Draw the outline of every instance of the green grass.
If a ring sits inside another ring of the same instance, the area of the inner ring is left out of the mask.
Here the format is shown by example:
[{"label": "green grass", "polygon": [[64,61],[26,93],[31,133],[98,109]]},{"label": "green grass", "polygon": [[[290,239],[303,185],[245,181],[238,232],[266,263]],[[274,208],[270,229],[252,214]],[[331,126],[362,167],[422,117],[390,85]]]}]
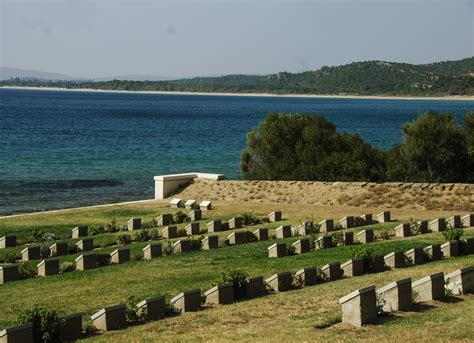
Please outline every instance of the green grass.
[{"label": "green grass", "polygon": [[[13,324],[20,310],[36,304],[48,305],[66,314],[83,311],[85,320],[94,312],[106,306],[124,302],[127,297],[133,295],[139,299],[164,294],[168,299],[182,291],[199,287],[203,292],[220,281],[222,273],[232,269],[242,270],[253,276],[268,277],[277,272],[288,271],[294,272],[303,267],[318,266],[337,261],[344,262],[352,257],[354,250],[364,245],[331,248],[278,259],[267,258],[267,248],[276,241],[270,240],[212,250],[178,254],[159,258],[149,261],[137,261],[80,272],[74,272],[42,278],[38,277],[0,285],[0,328]],[[461,266],[474,264],[474,256],[463,256],[398,270],[337,281],[286,293],[234,304],[133,327],[115,333],[111,333],[89,338],[98,341],[116,340],[129,341],[156,340],[159,334],[165,340],[212,340],[212,333],[222,335],[222,340],[264,340],[276,334],[284,340],[297,328],[299,340],[314,340],[311,335],[320,339],[337,339],[339,332],[350,332],[355,341],[363,338],[349,329],[339,327],[340,309],[336,299],[353,290],[374,282],[380,286],[402,276],[423,276],[432,271],[450,271]],[[68,238],[71,228],[79,224],[103,225],[115,217],[120,225],[132,216],[141,216],[146,221],[162,213],[177,211],[154,204],[140,207],[79,209],[63,212],[38,214],[4,219],[0,219],[0,235],[14,232],[27,241],[34,229],[48,227],[51,232]],[[439,232],[400,239],[379,240],[368,245],[378,253],[385,253],[444,242],[444,238]],[[388,322],[374,330],[373,334],[388,339],[397,325],[418,330],[423,329],[423,322],[417,322],[415,318],[430,318],[430,312],[408,316],[414,320],[402,319]],[[110,233],[93,236],[97,252],[109,253],[116,248],[114,244],[117,235],[123,233]],[[242,212],[211,211],[201,223],[201,229],[210,218],[228,219]],[[260,225],[248,228],[267,227],[272,230],[284,223],[296,224],[298,219],[291,217],[282,222]],[[132,255],[142,255],[142,248],[150,242],[137,242],[129,245]],[[392,232],[397,223],[370,225],[375,231],[388,230]],[[0,259],[6,253],[21,250],[21,247],[0,250]],[[79,254],[60,257],[61,262],[74,260]],[[474,228],[465,229],[465,237],[474,236]],[[283,240],[289,244],[299,238],[293,237]],[[219,233],[222,240],[232,231]],[[459,334],[461,338],[472,332],[465,330]],[[441,309],[444,305],[439,310],[449,319],[451,314]],[[451,307],[463,310],[464,303]],[[283,323],[281,317],[290,324],[278,325],[274,323]],[[235,335],[230,335],[235,326],[237,331]],[[473,301],[465,301],[472,306]],[[28,262],[35,265],[37,261]]]}]

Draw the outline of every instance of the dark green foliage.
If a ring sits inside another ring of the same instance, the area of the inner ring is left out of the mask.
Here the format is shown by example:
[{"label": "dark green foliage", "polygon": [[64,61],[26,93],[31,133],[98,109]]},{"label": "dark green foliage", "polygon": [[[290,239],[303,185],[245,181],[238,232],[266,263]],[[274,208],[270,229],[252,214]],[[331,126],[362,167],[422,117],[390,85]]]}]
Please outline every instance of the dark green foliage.
[{"label": "dark green foliage", "polygon": [[40,246],[40,254],[41,258],[45,258],[49,257],[50,252],[48,246]]},{"label": "dark green foliage", "polygon": [[17,260],[21,258],[19,255],[13,252],[9,252],[7,255],[6,253],[3,263],[16,263]]},{"label": "dark green foliage", "polygon": [[242,224],[246,226],[255,225],[259,224],[262,222],[260,218],[258,216],[251,212],[246,212],[241,215],[242,220]]},{"label": "dark green foliage", "polygon": [[131,243],[132,241],[131,236],[127,234],[123,234],[118,236],[117,237],[117,241],[116,239],[117,245],[126,245]]},{"label": "dark green foliage", "polygon": [[337,231],[332,234],[332,242],[333,246],[343,246],[344,244],[344,235],[343,231]]},{"label": "dark green foliage", "polygon": [[19,273],[20,279],[25,279],[33,277],[37,275],[37,271],[34,265],[34,262],[21,262],[19,265]]},{"label": "dark green foliage", "polygon": [[56,239],[55,235],[52,233],[43,232],[42,230],[34,230],[32,236],[33,234],[34,241],[39,242],[41,242],[52,241]]},{"label": "dark green foliage", "polygon": [[374,249],[370,247],[361,246],[359,247],[354,248],[352,255],[353,258],[363,258],[364,260],[364,270],[365,272],[369,272],[373,271],[374,267],[374,263],[375,251]]},{"label": "dark green foliage", "polygon": [[59,342],[61,341],[60,336],[62,322],[57,312],[54,310],[46,306],[35,305],[30,309],[25,310],[19,314],[18,320],[20,324],[33,323],[33,334],[35,343]]},{"label": "dark green foliage", "polygon": [[459,241],[462,236],[463,236],[464,232],[465,231],[461,228],[454,228],[450,225],[449,224],[445,231],[442,232],[443,236],[445,237],[446,241],[450,241],[455,240]]},{"label": "dark green foliage", "polygon": [[118,226],[115,218],[113,218],[111,222],[106,224],[106,228],[105,226],[107,232],[116,232],[120,231],[120,230],[119,226]]},{"label": "dark green foliage", "polygon": [[248,243],[254,242],[258,241],[258,238],[253,232],[249,231],[244,231],[245,237],[245,241]]},{"label": "dark green foliage", "polygon": [[180,315],[181,311],[182,310],[177,309],[173,304],[166,303],[165,306],[165,316],[167,317],[171,317]]},{"label": "dark green foliage", "polygon": [[186,215],[183,211],[179,211],[175,213],[174,218],[175,223],[183,223],[187,218],[187,213]]},{"label": "dark green foliage", "polygon": [[54,81],[13,79],[0,82],[0,86],[5,85],[12,86],[47,86],[67,88],[88,88],[108,90],[155,91],[221,92],[242,93],[248,93],[259,92],[263,93],[310,94],[345,94],[368,95],[410,95],[417,96],[440,95],[474,95],[474,77],[468,75],[474,71],[474,57],[460,60],[418,65],[380,61],[357,62],[335,67],[326,66],[314,71],[308,71],[294,74],[285,72],[263,76],[249,75],[229,75],[218,77],[204,77],[167,81],[140,81],[116,80],[95,82],[91,81]]},{"label": "dark green foliage", "polygon": [[193,239],[193,238],[190,239],[191,243],[191,250],[194,251],[200,251],[202,248],[202,241],[200,240],[205,237],[202,236],[201,239]]},{"label": "dark green foliage", "polygon": [[246,289],[247,283],[248,285],[249,276],[246,272],[239,270],[230,270],[222,274],[221,283],[232,283],[234,290],[234,297],[237,301],[237,299],[243,299],[247,297]]},{"label": "dark green foliage", "polygon": [[126,318],[127,322],[134,324],[144,320],[145,318],[146,313],[141,312],[137,309],[136,305],[138,302],[136,297],[132,295],[127,298],[124,303],[125,305],[125,310]]},{"label": "dark green foliage", "polygon": [[438,114],[434,112],[428,112],[421,115],[413,121],[406,123],[402,126],[403,136],[403,141],[391,150],[388,160],[388,175],[391,180],[398,181],[421,182],[470,182],[474,180],[473,162],[468,153],[466,132],[456,121],[452,114]]},{"label": "dark green foliage", "polygon": [[162,244],[162,251],[165,256],[168,256],[173,254],[174,250],[173,244],[170,240],[166,241]]},{"label": "dark green foliage", "polygon": [[464,114],[464,125],[467,143],[467,148],[471,161],[474,160],[474,112],[469,112]]},{"label": "dark green foliage", "polygon": [[357,135],[341,134],[337,132],[335,126],[324,118],[319,116],[278,114],[270,113],[258,126],[247,134],[247,147],[241,152],[241,169],[246,179],[285,180],[320,180],[343,181],[378,181],[384,178],[384,163],[383,154],[366,143]]},{"label": "dark green foliage", "polygon": [[134,240],[138,242],[143,242],[147,241],[151,239],[151,234],[149,230],[141,230],[136,233],[135,238]]}]

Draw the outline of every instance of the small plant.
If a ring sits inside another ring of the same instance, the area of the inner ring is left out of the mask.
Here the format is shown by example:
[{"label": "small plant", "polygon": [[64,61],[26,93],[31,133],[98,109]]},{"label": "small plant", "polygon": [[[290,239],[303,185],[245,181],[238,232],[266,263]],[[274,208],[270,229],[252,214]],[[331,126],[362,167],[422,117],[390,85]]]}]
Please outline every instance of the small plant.
[{"label": "small plant", "polygon": [[107,232],[104,228],[103,226],[90,226],[88,230],[88,235],[91,236],[97,235],[100,234]]},{"label": "small plant", "polygon": [[344,233],[341,231],[337,231],[332,234],[332,241],[333,245],[338,246],[343,246],[344,244]]},{"label": "small plant", "polygon": [[151,229],[150,232],[150,239],[153,240],[157,240],[159,237],[160,236],[158,230],[156,229]]},{"label": "small plant", "polygon": [[249,231],[244,231],[246,243],[247,242],[249,243],[258,241],[258,238],[253,232]]},{"label": "small plant", "polygon": [[462,236],[463,236],[464,232],[465,231],[461,228],[454,228],[450,225],[448,223],[448,226],[446,230],[442,232],[443,235],[446,240],[449,241],[455,240],[459,241]]},{"label": "small plant", "polygon": [[384,307],[386,303],[386,301],[383,294],[378,294],[376,297],[376,302],[377,314],[380,315],[384,314],[383,306]]},{"label": "small plant", "polygon": [[151,238],[150,231],[148,230],[141,230],[136,233],[135,238],[134,240],[138,242],[145,242],[150,240]]},{"label": "small plant", "polygon": [[383,230],[378,233],[378,237],[376,238],[380,239],[387,240],[390,238],[390,232],[387,230]]},{"label": "small plant", "polygon": [[97,267],[107,266],[110,265],[111,257],[109,254],[103,253],[97,253],[96,256],[96,261]]},{"label": "small plant", "polygon": [[16,261],[20,258],[17,254],[13,252],[10,252],[5,255],[4,260],[5,263],[16,263]]},{"label": "small plant", "polygon": [[176,212],[174,216],[174,219],[175,223],[182,223],[186,221],[187,216],[184,212],[180,210],[181,211]]},{"label": "small plant", "polygon": [[91,335],[98,331],[96,327],[91,323],[93,322],[88,321],[83,324],[82,329],[83,335],[86,336]]},{"label": "small plant", "polygon": [[354,219],[354,225],[357,226],[361,226],[365,225],[365,221],[362,217],[358,216],[355,216]]},{"label": "small plant", "polygon": [[52,241],[56,239],[54,234],[52,233],[46,233],[40,230],[36,230],[38,229],[34,230],[32,236],[33,234],[34,241],[39,242],[41,242]]},{"label": "small plant", "polygon": [[60,273],[65,273],[74,271],[76,267],[74,262],[63,262],[60,266]]},{"label": "small plant", "polygon": [[46,306],[35,305],[30,309],[25,310],[19,314],[18,319],[20,324],[33,323],[33,338],[34,342],[42,342],[46,343],[53,342],[60,342],[61,338],[60,336],[62,325],[62,321],[57,312],[54,310]]},{"label": "small plant", "polygon": [[191,209],[194,210],[199,209],[200,208],[198,203],[197,202],[192,204],[191,205]]},{"label": "small plant", "polygon": [[166,303],[168,304],[165,305],[165,313],[166,317],[170,317],[177,316],[181,314],[181,310],[176,308],[173,304]]},{"label": "small plant", "polygon": [[230,270],[222,274],[221,283],[227,283],[231,282],[233,284],[234,294],[234,299],[243,299],[247,297],[246,289],[247,283],[248,285],[249,276],[247,273],[239,270]]},{"label": "small plant", "polygon": [[418,234],[420,230],[420,224],[414,219],[412,218],[411,217],[409,222],[410,224],[410,234],[413,236]]},{"label": "small plant", "polygon": [[288,245],[287,248],[287,255],[289,256],[296,255],[296,250],[294,246],[292,245]]},{"label": "small plant", "polygon": [[131,243],[132,241],[131,236],[127,234],[123,234],[118,236],[117,237],[116,241],[117,245],[126,245]]},{"label": "small plant", "polygon": [[23,262],[19,264],[19,275],[20,279],[24,279],[31,278],[35,276],[36,276],[37,272],[33,265],[27,262]]},{"label": "small plant", "polygon": [[168,240],[162,244],[162,251],[164,255],[168,256],[173,254],[174,250],[174,248],[172,242]]},{"label": "small plant", "polygon": [[46,246],[40,246],[40,254],[41,258],[45,258],[49,257],[50,252],[48,247]]},{"label": "small plant", "polygon": [[191,250],[194,251],[200,251],[202,248],[202,241],[200,240],[204,237],[201,237],[201,239],[195,239],[192,238],[190,239],[191,243]]},{"label": "small plant", "polygon": [[182,237],[187,236],[187,234],[186,229],[182,228],[177,231],[177,235],[178,237]]},{"label": "small plant", "polygon": [[157,222],[156,218],[152,218],[151,223],[151,227],[154,228],[158,227],[158,220]]},{"label": "small plant", "polygon": [[298,275],[297,277],[296,273],[293,273],[292,276],[292,287],[295,288],[303,288],[304,286],[304,280],[302,276],[303,275]]},{"label": "small plant", "polygon": [[78,248],[74,243],[70,242],[68,242],[68,253],[70,254],[74,254],[78,252]]},{"label": "small plant", "polygon": [[453,290],[449,287],[450,281],[450,280],[448,277],[446,280],[445,278],[444,285],[444,292],[445,296],[453,296]]},{"label": "small plant", "polygon": [[106,232],[107,232],[111,233],[120,231],[120,227],[117,224],[115,216],[111,221],[112,222],[107,223],[105,227]]},{"label": "small plant", "polygon": [[127,321],[127,322],[132,323],[137,323],[144,320],[146,315],[147,314],[143,312],[138,310],[136,306],[137,301],[136,297],[132,295],[127,298],[124,303],[125,303],[125,313]]},{"label": "small plant", "polygon": [[373,248],[367,247],[361,246],[363,247],[358,247],[353,250],[352,258],[363,258],[364,262],[364,270],[371,271],[375,270],[374,269],[374,262],[375,252]]},{"label": "small plant", "polygon": [[262,220],[257,216],[253,213],[249,212],[246,212],[241,215],[242,220],[242,224],[246,226],[261,224],[262,222]]}]

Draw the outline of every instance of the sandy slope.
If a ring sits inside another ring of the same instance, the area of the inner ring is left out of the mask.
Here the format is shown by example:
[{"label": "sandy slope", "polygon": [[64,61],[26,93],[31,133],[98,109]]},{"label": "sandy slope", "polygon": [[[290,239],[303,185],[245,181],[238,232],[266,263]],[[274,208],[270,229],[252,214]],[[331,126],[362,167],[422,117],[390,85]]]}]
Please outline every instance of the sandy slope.
[{"label": "sandy slope", "polygon": [[217,201],[267,203],[298,204],[321,206],[380,208],[407,210],[411,212],[432,210],[474,212],[474,184],[424,184],[402,183],[385,183],[379,184],[362,182],[348,183],[336,182],[336,183],[293,181],[225,181],[197,181],[185,188],[179,195],[182,199],[207,199]]}]

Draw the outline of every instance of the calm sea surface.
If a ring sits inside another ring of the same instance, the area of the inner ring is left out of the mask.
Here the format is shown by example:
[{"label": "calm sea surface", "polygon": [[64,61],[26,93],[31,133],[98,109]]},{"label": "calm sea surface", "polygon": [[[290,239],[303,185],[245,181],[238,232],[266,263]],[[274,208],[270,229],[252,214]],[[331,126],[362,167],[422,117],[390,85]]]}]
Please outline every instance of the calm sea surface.
[{"label": "calm sea surface", "polygon": [[0,214],[30,211],[153,198],[153,175],[194,171],[225,173],[227,178],[240,178],[239,165],[239,152],[245,146],[245,132],[257,125],[268,112],[300,112],[323,115],[337,126],[338,130],[358,133],[367,141],[379,147],[388,148],[401,139],[400,125],[427,110],[451,112],[461,120],[463,112],[474,110],[474,101],[406,100],[320,99],[275,97],[202,96],[77,92],[0,89]]}]

